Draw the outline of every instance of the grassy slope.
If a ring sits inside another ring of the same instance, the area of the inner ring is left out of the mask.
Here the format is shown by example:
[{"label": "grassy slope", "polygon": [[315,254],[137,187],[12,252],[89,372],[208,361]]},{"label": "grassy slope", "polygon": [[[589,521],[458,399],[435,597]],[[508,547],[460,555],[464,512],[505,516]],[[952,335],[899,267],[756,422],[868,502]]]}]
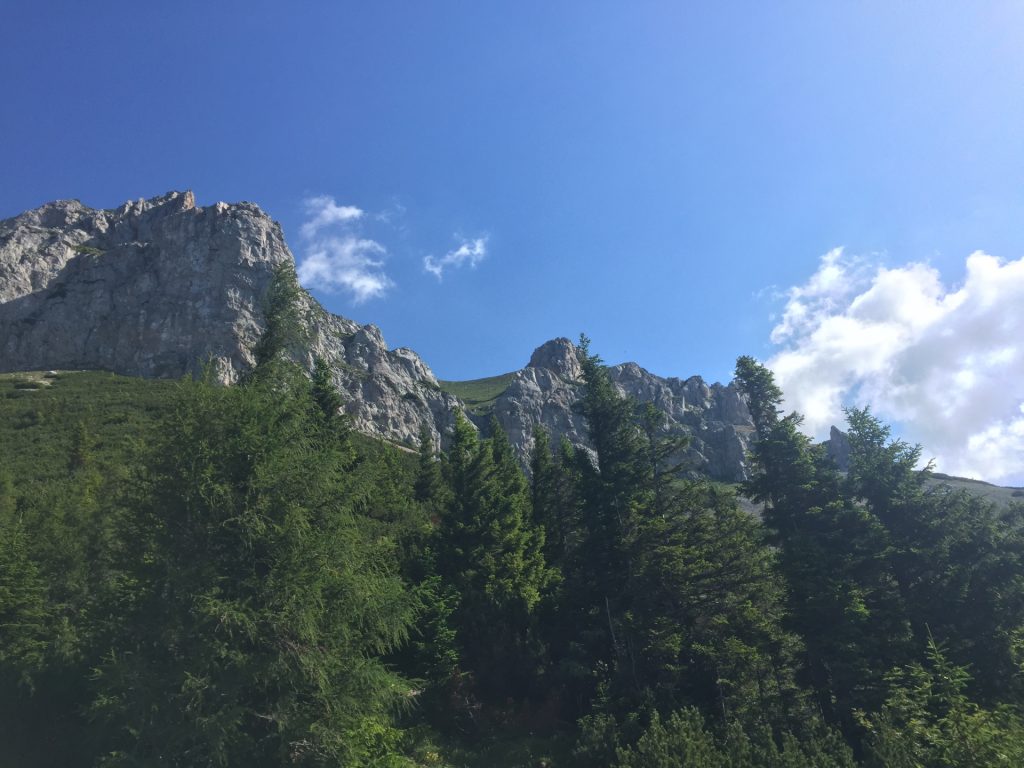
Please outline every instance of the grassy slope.
[{"label": "grassy slope", "polygon": [[[141,440],[168,415],[178,381],[126,377],[99,371],[75,371],[50,374],[39,372],[0,374],[0,468],[8,469],[16,487],[31,484],[44,485],[67,476],[68,461],[74,445],[83,431],[100,468],[113,470],[126,466],[141,446]],[[397,460],[410,470],[414,465],[407,449],[353,432],[353,442],[363,455],[377,456],[395,447],[400,449]]]},{"label": "grassy slope", "polygon": [[498,376],[466,381],[439,381],[442,390],[454,395],[463,401],[469,411],[475,414],[487,414],[493,409],[494,402],[508,387],[516,373],[507,373]]},{"label": "grassy slope", "polygon": [[1024,488],[998,486],[982,481],[951,476],[941,473],[933,473],[931,482],[936,485],[947,485],[956,490],[965,490],[971,494],[981,496],[989,501],[1004,505],[1014,502],[1024,502]]},{"label": "grassy slope", "polygon": [[175,381],[134,379],[104,372],[82,371],[53,374],[21,373],[0,375],[0,465],[9,470],[16,487],[32,483],[44,485],[58,478],[66,477],[69,458],[74,444],[84,435],[100,466],[110,468],[125,465],[139,446],[141,436],[148,433],[167,412],[172,393],[178,385]]}]

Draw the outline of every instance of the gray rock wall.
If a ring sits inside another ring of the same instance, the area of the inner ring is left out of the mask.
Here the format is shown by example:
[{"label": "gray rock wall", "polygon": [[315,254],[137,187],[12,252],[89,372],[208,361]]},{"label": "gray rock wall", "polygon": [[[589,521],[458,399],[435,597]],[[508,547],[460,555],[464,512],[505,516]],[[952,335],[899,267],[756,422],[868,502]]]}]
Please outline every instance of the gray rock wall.
[{"label": "gray rock wall", "polygon": [[[232,383],[253,363],[252,350],[263,329],[262,298],[278,265],[295,262],[278,225],[253,203],[196,207],[192,192],[174,192],[148,200],[127,203],[112,210],[93,210],[76,201],[57,201],[0,223],[0,372],[45,369],[102,369],[133,376],[174,378],[197,372],[209,361],[223,382]],[[429,367],[411,350],[388,350],[379,330],[328,313],[307,295],[305,308],[311,346],[307,364],[318,354],[331,364],[337,385],[344,391],[354,426],[364,433],[413,446],[423,421],[438,435],[449,429],[456,398],[441,392]]]},{"label": "gray rock wall", "polygon": [[[689,443],[680,459],[694,472],[703,472],[723,481],[738,481],[747,477],[746,454],[753,431],[751,418],[744,402],[734,386],[708,385],[698,376],[684,380],[658,377],[633,362],[609,368],[612,379],[622,393],[641,403],[652,403],[666,415],[663,431],[666,436],[688,436]],[[494,402],[493,415],[508,435],[521,460],[527,460],[535,426],[542,425],[557,443],[563,436],[577,446],[588,447],[585,422],[575,406],[579,396],[579,378],[581,371],[574,346],[568,339],[560,338],[545,343],[534,352],[527,367],[515,373],[508,388]],[[476,419],[482,428],[489,416]]]},{"label": "gray rock wall", "polygon": [[[57,201],[0,223],[0,372],[47,369],[101,369],[143,377],[177,377],[196,372],[209,362],[222,382],[232,383],[253,364],[253,348],[264,327],[262,300],[278,264],[295,263],[278,224],[251,202],[197,207],[192,192],[172,192],[157,198],[127,203],[113,210],[94,210],[76,201]],[[310,346],[304,362],[311,367],[315,355],[328,360],[354,426],[358,431],[412,447],[416,444],[421,424],[427,424],[439,446],[450,431],[458,399],[442,391],[431,369],[411,349],[388,349],[379,329],[330,314],[306,294],[303,308]],[[683,380],[657,377],[632,362],[611,368],[612,378],[623,392],[642,402],[652,402],[666,413],[666,434],[687,434],[691,440],[686,456],[690,466],[725,481],[746,476],[745,453],[752,429],[746,407],[733,387],[706,384],[698,377]],[[541,345],[494,404],[493,412],[524,462],[528,456],[535,425],[542,424],[557,441],[563,435],[579,446],[587,446],[585,422],[573,407],[578,398],[580,369],[574,345],[564,338]],[[484,427],[486,417],[474,417]]]}]

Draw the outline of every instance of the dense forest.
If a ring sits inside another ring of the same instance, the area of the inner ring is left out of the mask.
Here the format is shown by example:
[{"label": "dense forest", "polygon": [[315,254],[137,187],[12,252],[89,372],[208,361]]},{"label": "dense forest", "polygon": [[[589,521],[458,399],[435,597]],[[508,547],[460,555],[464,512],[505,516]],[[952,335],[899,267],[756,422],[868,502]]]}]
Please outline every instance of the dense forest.
[{"label": "dense forest", "polygon": [[324,364],[308,375],[290,359],[301,340],[293,314],[295,285],[285,275],[274,287],[256,366],[240,385],[225,388],[205,379],[150,383],[97,373],[4,377],[0,402],[0,766],[620,766],[624,768],[1024,766],[1024,510],[928,483],[919,448],[900,441],[867,409],[847,411],[851,466],[845,474],[800,430],[800,415],[781,413],[782,394],[769,370],[745,356],[735,370],[757,428],[751,479],[739,491],[757,504],[758,517],[738,506],[736,489],[696,478],[675,461],[681,445],[662,436],[659,412],[624,399],[583,337],[581,408],[594,452],[536,435],[529,471],[524,473],[499,427],[482,436],[460,417],[446,451],[438,454],[426,433],[417,455],[351,433]]}]

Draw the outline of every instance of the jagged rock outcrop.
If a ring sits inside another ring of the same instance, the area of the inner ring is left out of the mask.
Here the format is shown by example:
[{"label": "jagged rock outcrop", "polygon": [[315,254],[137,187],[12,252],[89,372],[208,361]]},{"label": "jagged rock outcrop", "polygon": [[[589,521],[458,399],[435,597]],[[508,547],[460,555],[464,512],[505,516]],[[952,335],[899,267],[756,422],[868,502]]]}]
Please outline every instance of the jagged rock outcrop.
[{"label": "jagged rock outcrop", "polygon": [[[737,389],[733,385],[707,384],[697,375],[684,380],[656,376],[634,363],[626,363],[609,368],[613,381],[623,393],[642,403],[652,403],[666,415],[664,434],[685,435],[691,440],[682,457],[690,468],[724,481],[739,481],[747,476],[746,454],[753,432],[753,425],[745,404]],[[530,449],[534,426],[540,424],[558,441],[563,435],[576,445],[587,447],[586,425],[574,406],[579,397],[580,366],[574,345],[568,339],[560,338],[545,343],[534,352],[527,367],[514,374],[506,390],[496,398],[489,413],[475,415],[475,419],[482,428],[492,414],[507,433],[520,458],[525,461]]]},{"label": "jagged rock outcrop", "polygon": [[[222,382],[230,383],[253,364],[252,350],[263,329],[262,298],[278,265],[295,262],[279,226],[255,204],[244,203],[197,207],[192,192],[173,192],[156,198],[127,203],[113,210],[94,210],[74,200],[53,202],[0,223],[0,371],[47,369],[99,369],[146,377],[179,377],[211,364]],[[307,295],[304,299],[310,344],[309,364],[316,353],[331,363],[337,385],[347,393],[347,407],[357,430],[412,446],[424,421],[437,435],[448,430],[457,400],[441,390],[430,368],[410,349],[388,350],[379,330],[328,313]]]},{"label": "jagged rock outcrop", "polygon": [[840,430],[833,424],[830,429],[830,438],[822,443],[825,446],[827,455],[833,460],[838,468],[844,472],[849,471],[851,450],[848,434]]}]

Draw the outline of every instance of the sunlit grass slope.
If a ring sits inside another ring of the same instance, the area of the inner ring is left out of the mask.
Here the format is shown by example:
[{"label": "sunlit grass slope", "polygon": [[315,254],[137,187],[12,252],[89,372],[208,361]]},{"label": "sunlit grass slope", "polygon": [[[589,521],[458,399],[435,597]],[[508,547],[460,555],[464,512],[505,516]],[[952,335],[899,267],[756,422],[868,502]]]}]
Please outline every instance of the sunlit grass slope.
[{"label": "sunlit grass slope", "polygon": [[487,414],[493,409],[494,401],[507,389],[514,377],[515,373],[507,373],[501,375],[466,381],[439,381],[440,385],[443,390],[458,397],[465,403],[468,410],[475,414]]}]

